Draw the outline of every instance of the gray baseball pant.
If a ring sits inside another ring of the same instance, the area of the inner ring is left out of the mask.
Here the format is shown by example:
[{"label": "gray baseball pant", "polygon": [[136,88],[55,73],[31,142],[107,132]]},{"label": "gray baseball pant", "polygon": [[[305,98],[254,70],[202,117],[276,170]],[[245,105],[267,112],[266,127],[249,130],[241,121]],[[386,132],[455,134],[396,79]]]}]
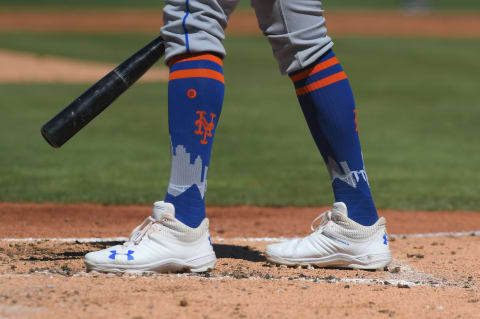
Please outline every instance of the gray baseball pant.
[{"label": "gray baseball pant", "polygon": [[[269,41],[282,74],[287,74],[306,68],[317,60],[334,45],[332,40],[327,36],[321,1],[317,0],[252,0],[252,5],[255,10],[259,26]],[[224,57],[226,53],[221,41],[225,38],[224,30],[227,26],[228,19],[240,0],[167,0],[163,11],[164,17],[164,25],[161,29],[161,34],[166,43],[166,49],[165,58],[166,62],[174,56],[187,53],[212,52]]]}]

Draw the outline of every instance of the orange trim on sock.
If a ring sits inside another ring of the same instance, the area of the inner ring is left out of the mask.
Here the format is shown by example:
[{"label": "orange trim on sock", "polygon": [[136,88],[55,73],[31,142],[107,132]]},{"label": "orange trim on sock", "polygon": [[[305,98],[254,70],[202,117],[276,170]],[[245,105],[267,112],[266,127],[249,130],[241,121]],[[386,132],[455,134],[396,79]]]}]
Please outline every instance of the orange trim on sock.
[{"label": "orange trim on sock", "polygon": [[296,89],[296,93],[297,95],[301,95],[306,94],[318,89],[329,85],[335,83],[344,79],[347,79],[347,76],[344,71],[343,71],[336,73],[327,77],[312,83],[303,87]]},{"label": "orange trim on sock", "polygon": [[212,54],[204,53],[198,53],[194,54],[185,54],[179,55],[174,57],[169,60],[168,65],[170,67],[174,64],[178,62],[194,61],[201,60],[208,60],[218,64],[223,67],[223,63],[222,59]]},{"label": "orange trim on sock", "polygon": [[209,69],[188,69],[186,70],[181,70],[175,71],[170,73],[169,80],[183,79],[188,78],[193,78],[197,77],[204,78],[208,78],[220,81],[220,82],[224,83],[224,75],[216,71]]},{"label": "orange trim on sock", "polygon": [[327,68],[337,64],[339,63],[338,59],[335,57],[333,57],[329,59],[312,67],[292,76],[291,75],[292,82],[296,82],[316,73],[321,71]]}]

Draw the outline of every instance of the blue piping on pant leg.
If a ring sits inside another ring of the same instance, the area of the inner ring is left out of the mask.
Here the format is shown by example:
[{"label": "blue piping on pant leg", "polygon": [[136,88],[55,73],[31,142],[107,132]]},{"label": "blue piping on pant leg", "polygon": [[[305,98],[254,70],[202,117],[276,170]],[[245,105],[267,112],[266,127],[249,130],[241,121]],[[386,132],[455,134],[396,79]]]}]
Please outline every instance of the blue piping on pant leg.
[{"label": "blue piping on pant leg", "polygon": [[182,26],[185,34],[185,39],[186,49],[187,53],[190,53],[189,44],[188,31],[186,27],[186,20],[190,13],[189,4],[189,0],[186,0],[186,12],[182,22]]}]

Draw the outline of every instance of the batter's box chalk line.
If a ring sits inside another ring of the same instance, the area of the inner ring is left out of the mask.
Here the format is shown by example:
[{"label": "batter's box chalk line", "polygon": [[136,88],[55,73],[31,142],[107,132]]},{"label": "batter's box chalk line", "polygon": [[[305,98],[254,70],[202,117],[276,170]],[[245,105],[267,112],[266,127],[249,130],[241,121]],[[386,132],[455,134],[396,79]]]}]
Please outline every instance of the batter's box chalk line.
[{"label": "batter's box chalk line", "polygon": [[[86,243],[105,242],[125,241],[129,239],[126,237],[98,237],[76,238],[55,238],[4,238],[0,239],[0,242],[40,242],[45,241],[70,242]],[[476,236],[480,236],[480,230],[472,230],[474,231],[451,232],[424,233],[402,234],[389,234],[389,238],[397,239],[402,238],[416,238],[439,237],[455,237]],[[280,242],[294,238],[282,237],[244,237],[226,238],[217,236],[212,238],[216,242],[232,241],[245,242]]]},{"label": "batter's box chalk line", "polygon": [[[347,277],[339,278],[331,276],[325,277],[299,277],[295,278],[289,277],[269,277],[253,276],[242,278],[246,280],[268,280],[282,282],[300,282],[309,283],[352,284],[369,285],[392,286],[400,288],[423,287],[462,287],[464,283],[458,282],[432,281],[433,276],[429,274],[419,273],[413,274],[414,270],[407,266],[406,272],[411,274],[405,274],[403,270],[401,274],[395,274],[397,278],[376,279],[372,278],[351,278]],[[239,280],[234,275],[223,275],[207,274],[209,275],[190,273],[183,273],[181,274],[148,274],[149,278],[160,280],[167,278],[177,278],[189,280],[207,280],[212,281]],[[125,278],[132,279],[146,275],[129,273],[115,274],[111,273],[105,274],[93,271],[88,273],[83,270],[72,275],[72,277],[97,277],[116,278],[120,277]],[[27,274],[0,274],[0,278],[6,278],[10,279],[21,278],[30,278],[34,276],[46,276],[51,279],[55,279],[54,275],[59,275],[48,271],[42,270]],[[397,265],[402,263],[400,261],[396,261]],[[407,275],[401,279],[402,275]]]}]

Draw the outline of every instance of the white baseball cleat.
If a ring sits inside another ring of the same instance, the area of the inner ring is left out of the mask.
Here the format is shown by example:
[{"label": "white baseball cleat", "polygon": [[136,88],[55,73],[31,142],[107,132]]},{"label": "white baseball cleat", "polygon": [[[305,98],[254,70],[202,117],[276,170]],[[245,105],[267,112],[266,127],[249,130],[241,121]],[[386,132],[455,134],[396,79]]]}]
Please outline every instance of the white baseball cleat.
[{"label": "white baseball cleat", "polygon": [[216,263],[216,257],[211,243],[208,229],[209,221],[206,217],[197,228],[190,228],[176,219],[174,205],[160,201],[154,203],[152,216],[147,217],[142,224],[135,228],[130,236],[129,240],[122,245],[118,245],[98,251],[86,254],[85,263],[88,271],[142,273],[161,273],[190,271],[195,272],[212,271]]},{"label": "white baseball cleat", "polygon": [[[293,266],[298,265],[309,265],[321,267],[335,267],[365,269],[381,269],[389,265],[392,259],[386,229],[386,220],[382,216],[373,226],[363,226],[348,218],[346,205],[342,202],[338,202],[333,205],[332,211],[326,211],[313,221],[311,227],[313,233],[306,237],[293,239],[277,244],[268,245],[265,252],[267,260],[273,263]],[[315,221],[321,220],[318,226],[314,227]]]}]

